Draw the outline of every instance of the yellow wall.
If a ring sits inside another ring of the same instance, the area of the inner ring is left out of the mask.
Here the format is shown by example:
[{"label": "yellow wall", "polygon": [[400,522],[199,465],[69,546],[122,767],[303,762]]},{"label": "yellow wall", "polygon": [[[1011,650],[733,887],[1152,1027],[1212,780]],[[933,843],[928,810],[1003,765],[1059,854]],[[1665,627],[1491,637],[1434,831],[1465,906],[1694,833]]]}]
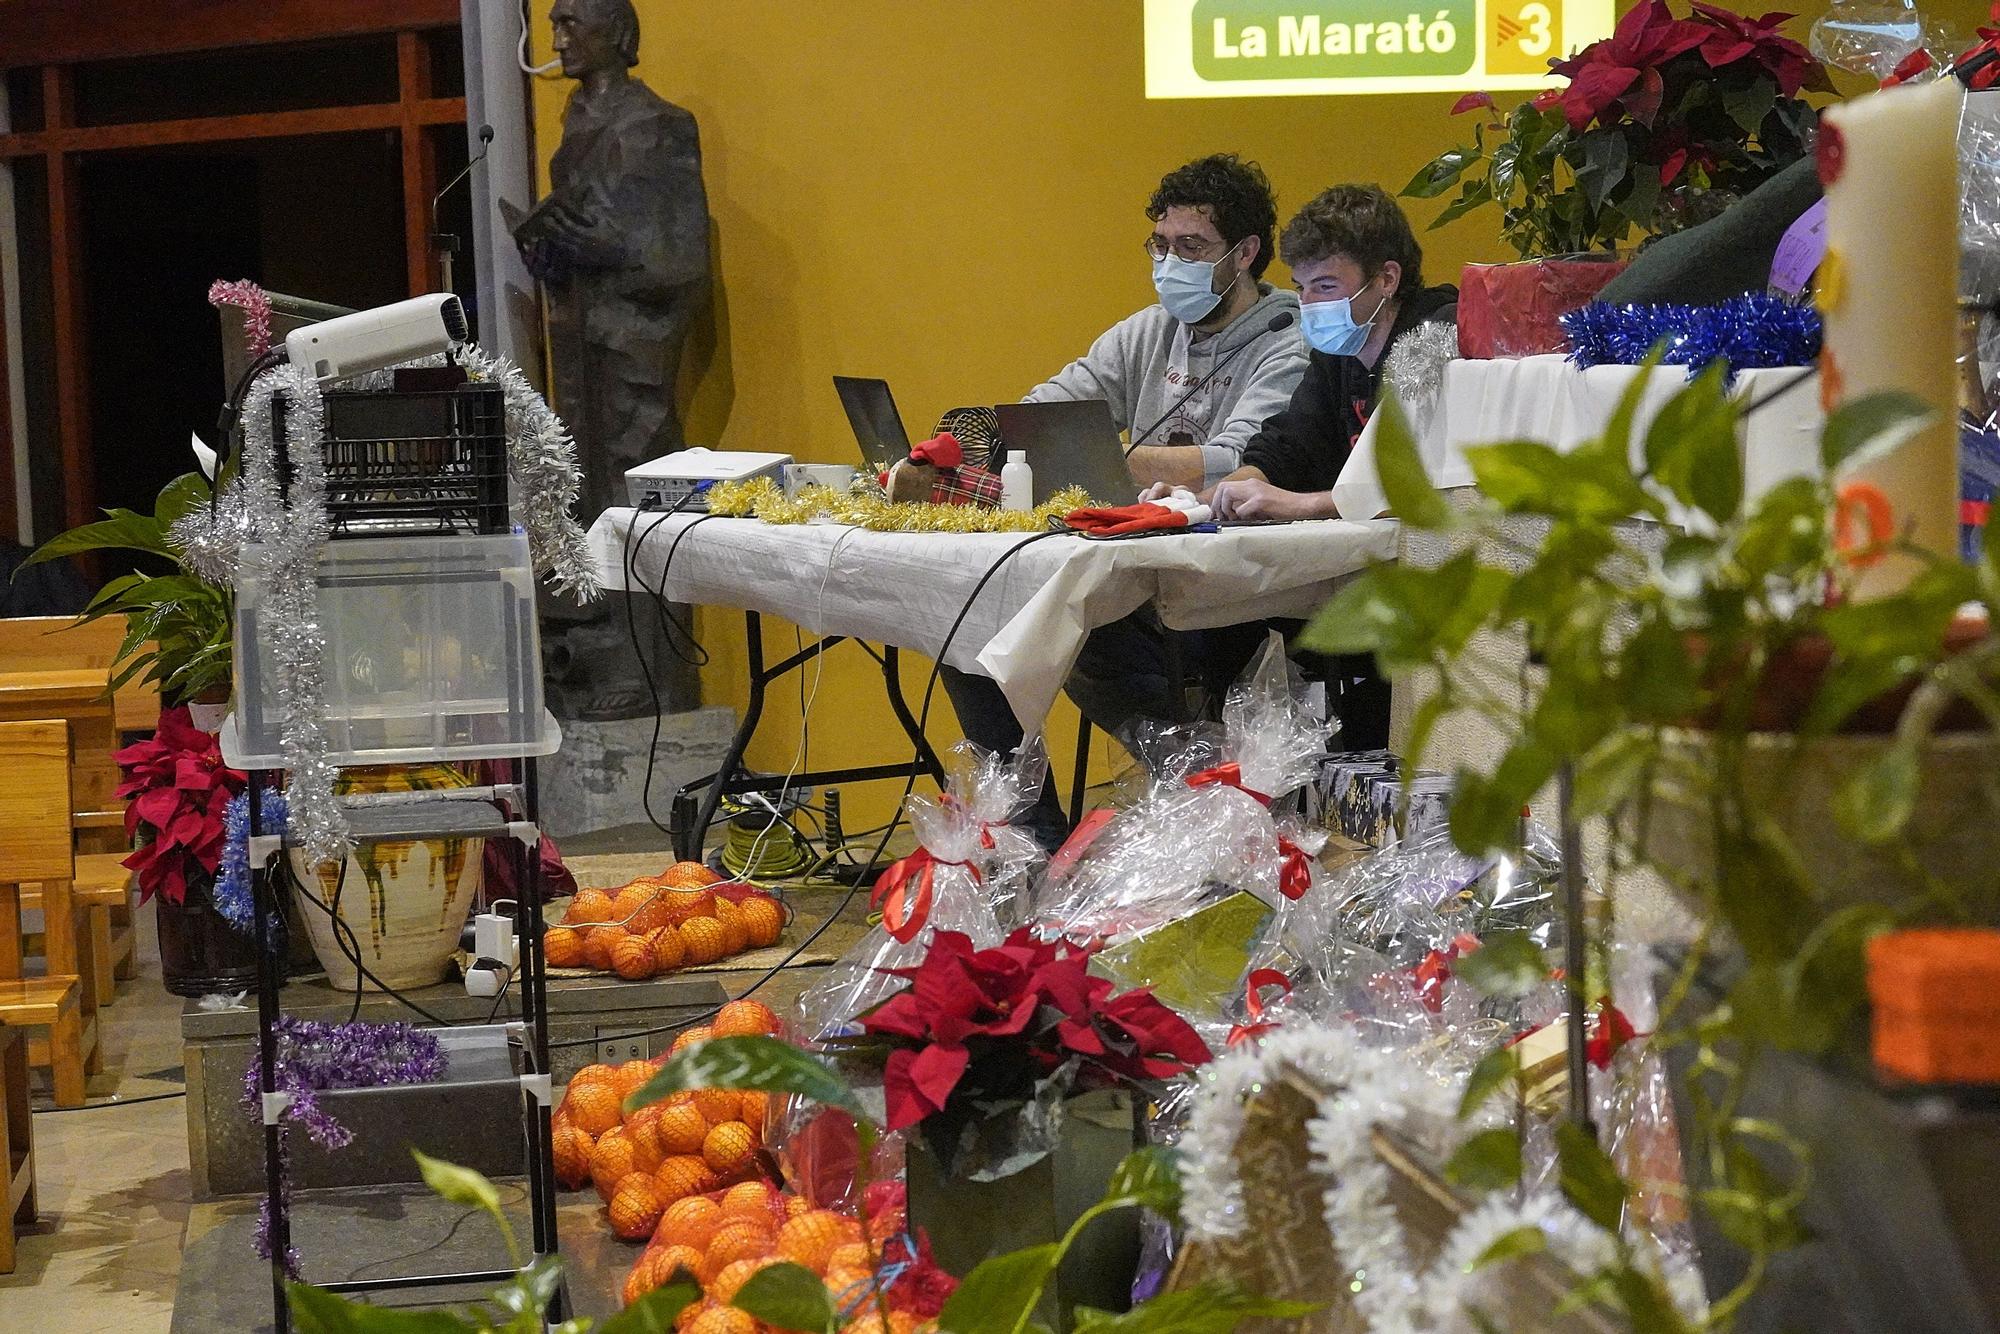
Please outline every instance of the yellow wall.
[{"label": "yellow wall", "polygon": [[[835,373],[886,376],[914,433],[951,406],[1013,398],[1084,349],[1103,328],[1153,299],[1142,248],[1145,200],[1162,173],[1204,152],[1234,150],[1261,161],[1278,189],[1281,220],[1325,184],[1374,179],[1393,191],[1468,128],[1449,119],[1447,95],[1148,102],[1143,98],[1142,5],[1132,0],[636,0],[645,34],[639,76],[700,119],[719,270],[714,330],[689,360],[690,442],[791,452],[803,460],[853,462],[853,444],[829,381]],[[831,655],[814,712],[813,763],[865,763],[897,758],[897,736],[872,663],[849,647]],[[703,678],[709,703],[742,704],[741,617],[714,609],[702,612],[699,629],[715,660]],[[1423,237],[1431,280],[1451,279],[1462,262],[1503,258],[1493,218],[1478,215]],[[769,709],[749,763],[781,772],[793,763],[799,699],[790,681]],[[567,81],[540,84],[538,132],[544,157],[557,144]],[[851,825],[884,817],[892,789],[851,795]],[[1074,722],[1067,708],[1051,726],[1058,772],[1067,773]],[[546,0],[536,0],[535,51],[547,58]],[[931,731],[943,743],[957,735],[943,703]],[[769,646],[791,648],[792,628],[767,622]],[[1420,201],[1411,210],[1421,228],[1437,207]]]},{"label": "yellow wall", "polygon": [[[1011,399],[1082,351],[1103,328],[1153,299],[1141,242],[1149,228],[1142,207],[1162,173],[1203,152],[1235,150],[1261,161],[1278,189],[1281,220],[1319,188],[1343,180],[1377,180],[1394,191],[1447,142],[1448,96],[1148,103],[1143,96],[1141,5],[1135,0],[637,0],[645,36],[638,74],[700,121],[720,277],[713,338],[690,357],[688,437],[695,444],[785,450],[804,460],[853,462],[855,450],[829,380],[836,373],[886,376],[913,432],[951,406]],[[814,712],[813,763],[867,763],[897,758],[896,730],[871,662],[851,648],[831,654]],[[741,617],[708,608],[699,629],[715,660],[703,678],[709,703],[742,704]],[[799,699],[792,681],[774,696],[749,762],[783,772],[794,760]],[[1477,222],[1425,235],[1428,270],[1448,278],[1465,259],[1499,257]],[[543,156],[556,145],[567,81],[543,81],[537,105]],[[877,822],[895,789],[851,795],[850,824]],[[1066,708],[1050,727],[1058,770],[1066,775],[1074,722]],[[958,735],[940,693],[931,731],[943,743]],[[792,629],[767,620],[767,645],[790,651]],[[537,0],[535,50],[546,53],[546,2]],[[908,674],[919,692],[929,663],[915,659]]]}]

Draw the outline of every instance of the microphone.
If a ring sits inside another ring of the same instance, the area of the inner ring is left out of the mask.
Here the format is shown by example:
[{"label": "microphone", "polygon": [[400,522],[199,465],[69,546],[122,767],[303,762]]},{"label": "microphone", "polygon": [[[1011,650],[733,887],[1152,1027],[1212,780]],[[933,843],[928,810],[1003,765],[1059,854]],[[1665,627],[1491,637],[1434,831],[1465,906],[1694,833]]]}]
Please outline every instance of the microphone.
[{"label": "microphone", "polygon": [[435,228],[442,200],[486,158],[496,136],[492,125],[482,125],[479,131],[480,151],[471,158],[463,169],[434,196],[432,214]]},{"label": "microphone", "polygon": [[1297,321],[1296,312],[1288,310],[1273,316],[1266,326],[1219,359],[1211,370],[1144,432],[1136,436],[1125,452],[1126,459],[1157,430],[1180,411],[1190,400],[1201,392],[1216,375],[1238,355],[1265,334],[1281,332]]}]

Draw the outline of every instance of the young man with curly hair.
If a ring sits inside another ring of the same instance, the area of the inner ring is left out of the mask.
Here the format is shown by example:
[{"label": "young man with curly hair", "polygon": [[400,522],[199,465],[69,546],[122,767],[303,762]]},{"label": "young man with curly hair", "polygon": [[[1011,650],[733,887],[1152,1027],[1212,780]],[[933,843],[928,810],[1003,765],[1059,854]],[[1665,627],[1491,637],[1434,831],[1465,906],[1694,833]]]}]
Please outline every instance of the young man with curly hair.
[{"label": "young man with curly hair", "polygon": [[1278,245],[1300,295],[1303,330],[1311,349],[1309,366],[1286,409],[1270,417],[1244,450],[1240,466],[1216,486],[1210,499],[1219,518],[1284,519],[1339,517],[1330,493],[1375,402],[1382,364],[1398,338],[1422,323],[1455,320],[1457,289],[1423,284],[1422,251],[1401,208],[1384,190],[1373,185],[1336,185],[1312,199],[1287,225]]},{"label": "young man with curly hair", "polygon": [[[1165,176],[1145,209],[1154,226],[1145,243],[1160,301],[1118,323],[1096,340],[1087,354],[1026,395],[1028,402],[1103,399],[1133,446],[1128,462],[1138,483],[1168,482],[1201,489],[1236,470],[1244,448],[1269,416],[1284,408],[1307,368],[1296,322],[1298,299],[1260,281],[1271,260],[1277,219],[1275,195],[1262,168],[1228,153],[1199,158]],[[1273,330],[1274,320],[1285,313],[1295,317]]]}]

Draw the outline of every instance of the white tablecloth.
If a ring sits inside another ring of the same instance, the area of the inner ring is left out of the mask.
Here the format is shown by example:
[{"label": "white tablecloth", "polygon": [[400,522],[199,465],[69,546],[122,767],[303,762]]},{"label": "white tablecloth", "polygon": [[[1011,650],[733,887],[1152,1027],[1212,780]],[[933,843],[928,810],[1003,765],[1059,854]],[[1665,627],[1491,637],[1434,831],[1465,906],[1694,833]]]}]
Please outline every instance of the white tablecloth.
[{"label": "white tablecloth", "polygon": [[[1271,617],[1307,617],[1356,571],[1395,556],[1395,523],[1333,520],[1109,542],[1062,536],[1037,542],[1007,562],[982,591],[944,657],[949,665],[996,679],[1028,731],[1038,730],[1090,631],[1153,601],[1168,627],[1202,629]],[[841,635],[909,649],[935,658],[952,624],[981,578],[1024,534],[882,534],[835,524],[777,526],[746,519],[708,519],[681,541],[666,575],[665,596],[677,602],[733,607],[779,615],[817,634]],[[639,583],[657,589],[674,540],[700,516],[663,517],[615,507],[599,517],[589,534],[606,587],[627,588],[624,558],[627,542]]]},{"label": "white tablecloth", "polygon": [[[1467,447],[1516,440],[1538,440],[1566,453],[1602,433],[1625,390],[1642,371],[1638,367],[1604,366],[1578,371],[1560,354],[1517,359],[1459,360],[1447,364],[1437,406],[1418,443],[1433,484],[1445,489],[1475,485],[1464,451]],[[1752,500],[1783,478],[1815,472],[1822,416],[1816,378],[1746,418],[1743,442],[1746,492]],[[1377,516],[1388,509],[1375,471],[1374,448],[1380,422],[1372,420],[1359,439],[1333,490],[1341,514]],[[1666,401],[1688,382],[1684,367],[1656,367],[1641,399],[1632,440],[1635,465],[1643,461],[1644,430]],[[1734,393],[1753,403],[1792,381],[1796,369],[1746,370],[1735,378]]]}]

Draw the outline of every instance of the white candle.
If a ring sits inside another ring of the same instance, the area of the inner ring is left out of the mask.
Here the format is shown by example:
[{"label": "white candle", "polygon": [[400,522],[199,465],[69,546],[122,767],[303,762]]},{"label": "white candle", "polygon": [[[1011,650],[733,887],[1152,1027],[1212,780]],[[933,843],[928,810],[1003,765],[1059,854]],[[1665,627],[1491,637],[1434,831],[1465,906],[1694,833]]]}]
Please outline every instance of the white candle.
[{"label": "white candle", "polygon": [[[1956,376],[1959,200],[1956,139],[1964,90],[1949,76],[1923,85],[1885,90],[1827,110],[1823,122],[1823,176],[1831,166],[1834,177],[1826,187],[1828,251],[1821,273],[1820,305],[1825,319],[1822,394],[1829,411],[1847,401],[1884,390],[1904,390],[1936,406],[1940,420],[1891,454],[1852,469],[1852,478],[1874,484],[1888,500],[1894,526],[1915,545],[1942,558],[1958,558],[1958,408]],[[1919,569],[1917,560],[1896,554],[1862,572],[1856,591],[1861,598],[1888,595],[1905,586]]]}]

